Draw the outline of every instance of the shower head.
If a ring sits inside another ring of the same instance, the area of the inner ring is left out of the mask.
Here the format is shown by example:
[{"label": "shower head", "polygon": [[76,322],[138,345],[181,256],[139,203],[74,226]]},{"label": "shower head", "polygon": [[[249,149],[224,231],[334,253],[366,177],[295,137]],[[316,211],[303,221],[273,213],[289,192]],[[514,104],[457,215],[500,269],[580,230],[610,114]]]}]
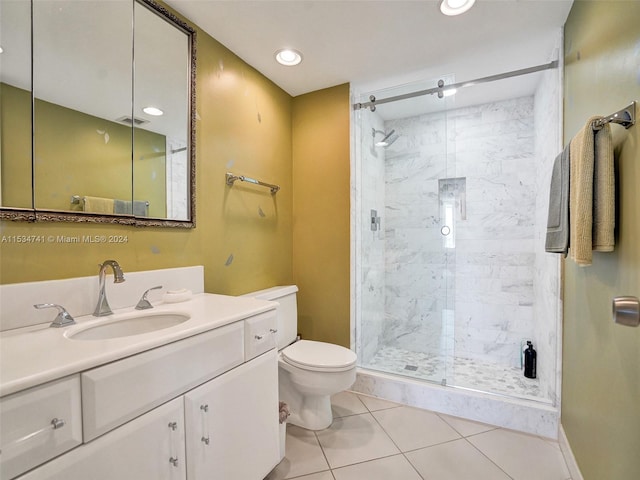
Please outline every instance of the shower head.
[{"label": "shower head", "polygon": [[372,135],[375,139],[376,134],[382,134],[383,138],[375,143],[375,147],[382,147],[386,148],[395,142],[399,137],[399,135],[395,133],[394,129],[387,133],[380,130],[372,129]]}]

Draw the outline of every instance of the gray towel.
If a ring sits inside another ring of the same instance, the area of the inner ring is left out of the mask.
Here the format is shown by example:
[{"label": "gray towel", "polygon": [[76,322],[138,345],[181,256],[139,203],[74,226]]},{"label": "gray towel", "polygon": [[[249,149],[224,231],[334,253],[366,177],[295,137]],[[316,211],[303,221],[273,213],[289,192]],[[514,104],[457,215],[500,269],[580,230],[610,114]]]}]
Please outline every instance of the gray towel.
[{"label": "gray towel", "polygon": [[553,168],[550,189],[548,220],[545,251],[552,253],[561,253],[567,255],[569,244],[569,210],[570,166],[569,145],[567,145],[563,151],[556,157]]},{"label": "gray towel", "polygon": [[120,214],[125,214],[132,215],[139,217],[148,217],[148,202],[144,201],[128,201],[115,199],[114,204],[113,213]]}]

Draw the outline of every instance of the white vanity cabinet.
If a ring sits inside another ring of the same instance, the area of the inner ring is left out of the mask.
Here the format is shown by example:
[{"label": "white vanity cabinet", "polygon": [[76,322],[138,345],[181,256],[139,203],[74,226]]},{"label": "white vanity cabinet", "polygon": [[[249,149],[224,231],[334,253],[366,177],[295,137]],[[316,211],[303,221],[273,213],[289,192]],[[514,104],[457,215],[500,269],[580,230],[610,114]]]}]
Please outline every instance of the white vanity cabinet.
[{"label": "white vanity cabinet", "polygon": [[153,348],[96,365],[67,377],[3,397],[0,401],[1,440],[0,479],[8,480],[262,480],[279,461],[278,386],[277,352],[274,341],[276,311],[272,309],[243,317],[224,325]]},{"label": "white vanity cabinet", "polygon": [[101,437],[70,452],[20,477],[19,480],[170,480],[186,480],[184,440],[184,414],[182,398],[177,398],[147,413]]},{"label": "white vanity cabinet", "polygon": [[243,363],[243,341],[244,331],[242,321],[225,326],[114,362],[82,373],[82,400],[84,441],[87,442],[165,402]]},{"label": "white vanity cabinet", "polygon": [[278,386],[277,351],[273,349],[185,394],[187,464],[187,480],[262,480],[279,461]]}]

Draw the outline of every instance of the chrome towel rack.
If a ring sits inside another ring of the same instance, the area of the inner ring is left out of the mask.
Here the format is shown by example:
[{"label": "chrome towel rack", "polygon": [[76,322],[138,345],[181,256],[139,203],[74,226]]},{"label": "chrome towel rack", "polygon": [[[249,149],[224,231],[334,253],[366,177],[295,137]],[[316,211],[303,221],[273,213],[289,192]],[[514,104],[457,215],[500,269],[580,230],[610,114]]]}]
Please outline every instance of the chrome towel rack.
[{"label": "chrome towel rack", "polygon": [[632,101],[629,105],[618,111],[608,116],[593,122],[592,127],[594,130],[598,130],[608,123],[614,123],[622,125],[627,129],[635,124],[636,101]]},{"label": "chrome towel rack", "polygon": [[261,186],[268,187],[272,194],[278,193],[280,186],[263,182],[259,180],[248,177],[241,175],[236,175],[232,173],[227,172],[225,176],[227,185],[233,186],[234,182],[240,180],[238,181],[246,182]]}]

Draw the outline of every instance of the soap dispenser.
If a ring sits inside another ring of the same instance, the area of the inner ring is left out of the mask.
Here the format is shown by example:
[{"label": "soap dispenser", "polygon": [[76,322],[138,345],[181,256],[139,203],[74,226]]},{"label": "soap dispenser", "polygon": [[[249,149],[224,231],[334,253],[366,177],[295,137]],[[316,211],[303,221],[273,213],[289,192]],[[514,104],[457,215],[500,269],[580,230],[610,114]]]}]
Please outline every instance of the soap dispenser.
[{"label": "soap dispenser", "polygon": [[524,376],[528,378],[536,378],[536,372],[537,354],[535,349],[534,349],[531,341],[527,341],[527,348],[524,352]]}]

